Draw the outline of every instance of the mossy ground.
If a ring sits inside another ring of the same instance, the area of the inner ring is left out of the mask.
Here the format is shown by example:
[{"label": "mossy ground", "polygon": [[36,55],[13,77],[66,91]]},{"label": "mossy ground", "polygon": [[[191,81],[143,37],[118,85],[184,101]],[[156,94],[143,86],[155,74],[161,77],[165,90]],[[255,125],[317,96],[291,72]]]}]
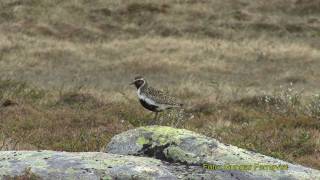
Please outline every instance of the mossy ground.
[{"label": "mossy ground", "polygon": [[94,0],[90,1],[78,0],[72,1],[2,0],[0,4],[0,94],[0,148],[5,149],[44,149],[74,151],[98,151],[108,142],[113,135],[134,127],[146,125],[153,115],[141,107],[135,96],[134,88],[127,85],[138,74],[145,76],[153,86],[163,89],[184,100],[186,109],[183,113],[173,112],[164,114],[164,125],[175,125],[175,121],[184,115],[178,126],[214,137],[224,142],[293,162],[299,163],[320,169],[320,153],[320,101],[319,97],[320,37],[320,8],[317,0],[296,1],[290,0],[253,1],[249,0],[205,1],[148,1],[107,1]]}]

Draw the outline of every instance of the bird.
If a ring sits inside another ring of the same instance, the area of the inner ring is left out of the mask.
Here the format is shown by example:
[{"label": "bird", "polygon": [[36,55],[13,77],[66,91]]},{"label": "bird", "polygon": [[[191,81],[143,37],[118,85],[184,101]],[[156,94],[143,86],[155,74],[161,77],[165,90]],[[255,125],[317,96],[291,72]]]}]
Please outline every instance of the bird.
[{"label": "bird", "polygon": [[158,116],[158,113],[168,109],[176,108],[180,108],[184,105],[182,103],[178,101],[175,97],[171,96],[164,92],[160,90],[154,88],[148,85],[147,81],[141,76],[136,76],[133,82],[129,84],[131,85],[135,85],[136,89],[137,87],[137,92],[138,98],[142,106],[148,110],[155,112],[155,115],[153,120],[156,121]]}]

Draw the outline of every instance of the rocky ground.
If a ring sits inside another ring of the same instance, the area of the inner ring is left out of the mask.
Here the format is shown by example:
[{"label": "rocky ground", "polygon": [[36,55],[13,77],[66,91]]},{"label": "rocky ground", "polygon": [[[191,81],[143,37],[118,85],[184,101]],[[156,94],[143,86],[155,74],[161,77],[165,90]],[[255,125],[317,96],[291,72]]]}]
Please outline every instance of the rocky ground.
[{"label": "rocky ground", "polygon": [[[302,166],[294,164],[253,152],[238,148],[234,146],[221,143],[214,139],[187,130],[174,128],[163,126],[149,126],[130,130],[115,136],[109,144],[105,148],[104,152],[82,152],[78,153],[49,151],[4,151],[0,152],[0,177],[3,179],[111,179],[235,179],[239,180],[244,179],[320,179],[320,171]],[[202,166],[213,167],[209,165],[213,165],[223,169],[215,170],[209,170]],[[276,165],[281,165],[289,169],[271,169],[271,167],[281,167]],[[222,165],[236,165],[234,166],[224,166]],[[236,167],[243,169],[235,170]]]}]

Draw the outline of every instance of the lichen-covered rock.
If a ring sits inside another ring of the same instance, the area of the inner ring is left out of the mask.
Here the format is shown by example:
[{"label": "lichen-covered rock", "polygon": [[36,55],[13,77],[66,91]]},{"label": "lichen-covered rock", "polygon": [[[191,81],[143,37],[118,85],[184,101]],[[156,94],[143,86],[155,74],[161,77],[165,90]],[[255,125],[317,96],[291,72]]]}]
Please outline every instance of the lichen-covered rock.
[{"label": "lichen-covered rock", "polygon": [[0,151],[0,179],[11,179],[20,177],[20,179],[26,179],[25,177],[30,177],[28,179],[78,179],[89,180],[112,179],[176,179],[159,160],[150,158],[120,155],[97,152],[84,152],[76,153],[47,151]]},{"label": "lichen-covered rock", "polygon": [[[270,179],[320,179],[320,171],[293,164],[270,157],[221,143],[214,139],[186,130],[160,126],[151,126],[149,127],[142,127],[125,132],[114,137],[110,143],[106,146],[106,153],[100,152],[82,152],[76,153],[48,151],[0,151],[0,179],[83,179],[87,180],[96,179],[218,179],[241,180]],[[287,165],[288,170],[266,170],[247,168],[253,165],[257,167],[265,167],[263,165]],[[211,167],[212,164],[216,167],[227,165],[223,168],[231,168],[228,170],[207,170],[202,166]],[[142,157],[136,156],[148,156],[156,158]],[[239,165],[238,171],[233,169]]]},{"label": "lichen-covered rock", "polygon": [[[206,171],[205,173],[199,171],[194,177],[201,174],[206,178],[239,179],[320,179],[320,171],[298,165],[293,164],[277,159],[249,151],[230,145],[226,145],[217,141],[217,140],[187,130],[161,126],[149,126],[147,127],[142,127],[125,132],[115,136],[107,146],[105,151],[111,153],[127,155],[134,155],[154,157],[169,162],[173,162],[182,165],[191,165],[196,169],[207,163],[207,166],[214,165],[226,168],[231,166],[223,166],[226,165],[234,165],[232,169],[235,167],[243,168],[245,169],[233,170],[211,170],[210,172]],[[288,167],[288,169],[278,170],[280,169],[273,170],[269,167],[278,167]],[[188,169],[186,173],[188,174]]]}]

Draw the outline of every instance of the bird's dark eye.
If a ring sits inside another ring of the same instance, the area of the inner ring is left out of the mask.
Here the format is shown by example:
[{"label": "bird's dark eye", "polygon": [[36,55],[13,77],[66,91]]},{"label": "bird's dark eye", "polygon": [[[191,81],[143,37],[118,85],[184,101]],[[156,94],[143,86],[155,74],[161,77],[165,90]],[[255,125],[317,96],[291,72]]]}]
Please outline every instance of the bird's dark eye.
[{"label": "bird's dark eye", "polygon": [[142,85],[143,83],[143,81],[142,80],[138,80],[137,83],[138,85]]},{"label": "bird's dark eye", "polygon": [[135,80],[134,85],[135,83],[136,88],[140,88],[144,83],[144,81],[139,79],[140,80]]}]

